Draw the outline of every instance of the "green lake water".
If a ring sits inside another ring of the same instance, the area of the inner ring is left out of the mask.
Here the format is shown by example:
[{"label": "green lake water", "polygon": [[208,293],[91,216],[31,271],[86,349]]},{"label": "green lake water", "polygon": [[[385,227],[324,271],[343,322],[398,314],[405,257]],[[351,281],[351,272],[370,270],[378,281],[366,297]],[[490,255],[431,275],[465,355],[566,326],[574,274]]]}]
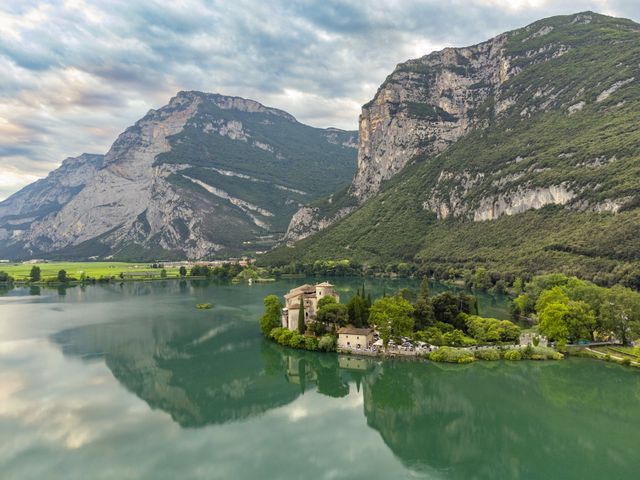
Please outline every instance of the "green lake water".
[{"label": "green lake water", "polygon": [[[455,479],[636,479],[640,470],[640,372],[625,367],[575,358],[559,362],[481,362],[462,366],[406,361],[384,361],[284,349],[263,339],[256,324],[265,294],[281,294],[310,279],[291,279],[255,286],[173,281],[69,288],[65,291],[16,289],[0,295],[0,479],[298,479],[385,479],[408,478]],[[508,318],[504,298],[480,297],[481,314]],[[374,295],[416,282],[370,280],[366,286]],[[337,279],[333,280],[345,300],[360,284],[361,280]],[[196,310],[196,303],[214,303],[212,310]]]}]

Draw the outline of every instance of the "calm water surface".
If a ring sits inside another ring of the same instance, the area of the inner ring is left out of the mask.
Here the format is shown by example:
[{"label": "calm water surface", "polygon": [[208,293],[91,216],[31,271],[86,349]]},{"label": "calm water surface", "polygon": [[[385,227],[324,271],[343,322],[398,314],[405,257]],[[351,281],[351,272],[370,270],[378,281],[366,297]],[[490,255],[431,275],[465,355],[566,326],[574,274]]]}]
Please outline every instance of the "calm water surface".
[{"label": "calm water surface", "polygon": [[[640,468],[640,375],[636,370],[584,360],[556,362],[485,363],[457,366],[401,361],[377,361],[285,349],[263,340],[256,326],[265,294],[282,294],[306,278],[254,286],[172,281],[40,291],[40,295],[29,295],[29,290],[14,290],[0,298],[0,477],[4,479],[123,479],[127,478],[286,479],[421,478],[444,479],[636,479]],[[481,297],[481,314],[507,318],[504,300]],[[360,285],[360,280],[335,280],[345,299]],[[367,287],[375,294],[382,291],[382,282],[368,282]],[[195,303],[214,302],[213,310],[196,310]],[[387,283],[388,292],[401,283]]]}]

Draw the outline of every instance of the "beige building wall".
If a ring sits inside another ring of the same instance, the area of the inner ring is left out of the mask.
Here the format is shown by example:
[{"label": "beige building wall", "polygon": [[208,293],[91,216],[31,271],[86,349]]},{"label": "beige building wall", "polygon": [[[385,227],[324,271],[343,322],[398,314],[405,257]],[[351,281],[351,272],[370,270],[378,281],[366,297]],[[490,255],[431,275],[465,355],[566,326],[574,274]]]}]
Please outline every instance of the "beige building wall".
[{"label": "beige building wall", "polygon": [[372,335],[365,335],[343,334],[339,334],[338,337],[337,346],[341,348],[355,348],[358,344],[362,349],[370,346],[373,338]]},{"label": "beige building wall", "polygon": [[288,323],[287,328],[290,330],[297,330],[298,328],[298,321],[299,309],[291,309],[291,307],[288,311]]},{"label": "beige building wall", "polygon": [[339,295],[334,291],[333,287],[329,287],[323,286],[318,285],[317,287],[316,285],[316,303],[317,305],[317,301],[326,296],[333,296],[339,304],[340,299]]}]

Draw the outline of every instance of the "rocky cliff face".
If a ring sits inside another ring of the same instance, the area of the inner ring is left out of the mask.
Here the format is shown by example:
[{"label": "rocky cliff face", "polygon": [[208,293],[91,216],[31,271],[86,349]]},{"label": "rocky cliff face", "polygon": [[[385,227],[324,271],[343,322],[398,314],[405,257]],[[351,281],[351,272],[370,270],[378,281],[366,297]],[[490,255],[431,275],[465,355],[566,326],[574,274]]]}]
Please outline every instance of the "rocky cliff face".
[{"label": "rocky cliff face", "polygon": [[[121,258],[174,257],[202,258],[220,253],[250,250],[279,237],[294,210],[305,201],[326,192],[315,186],[323,168],[338,175],[352,172],[355,149],[350,144],[356,134],[335,129],[315,129],[299,123],[286,112],[266,107],[252,100],[197,92],[180,92],[168,105],[150,112],[121,134],[105,156],[84,155],[67,161],[44,180],[35,183],[0,204],[0,236],[4,241],[0,253],[9,256],[27,256],[59,253],[65,256],[113,256]],[[299,169],[298,173],[276,181],[278,167],[284,171]],[[284,137],[291,138],[290,144],[282,141]]]},{"label": "rocky cliff face", "polygon": [[[380,87],[372,100],[363,106],[359,125],[359,144],[357,170],[348,192],[358,206],[375,195],[384,183],[417,159],[436,162],[449,147],[472,132],[482,131],[497,123],[512,119],[519,123],[554,111],[572,117],[591,104],[599,104],[634,84],[636,75],[633,62],[618,62],[615,71],[597,78],[574,79],[564,84],[559,80],[565,73],[562,66],[564,62],[576,62],[575,69],[584,68],[579,62],[595,62],[598,50],[586,51],[588,43],[598,44],[599,40],[582,36],[590,30],[604,27],[634,36],[639,26],[629,21],[586,12],[574,15],[543,20],[470,47],[450,48],[399,64]],[[538,153],[527,145],[505,160],[498,170],[484,172],[459,164],[456,169],[438,171],[438,180],[424,202],[424,208],[445,219],[450,216],[471,218],[477,221],[494,219],[502,215],[510,215],[552,204],[565,205],[574,200],[573,207],[597,211],[616,211],[623,202],[611,198],[596,202],[579,201],[589,187],[573,187],[555,178],[541,182],[525,182],[542,176],[547,167],[536,166]],[[353,208],[334,210],[329,215],[322,209],[311,206],[294,216],[288,230],[287,240],[298,240],[318,231],[351,212]],[[567,162],[573,153],[560,151],[557,163]],[[466,162],[472,165],[481,152],[470,152]],[[519,167],[508,167],[519,162]]]},{"label": "rocky cliff face", "polygon": [[363,106],[359,127],[360,139],[357,170],[351,189],[352,194],[362,202],[378,191],[381,184],[399,172],[417,155],[436,155],[471,129],[483,124],[478,110],[490,95],[496,100],[496,109],[501,110],[500,87],[514,72],[510,66],[512,60],[504,51],[507,35],[501,35],[486,42],[468,48],[448,48],[399,65],[379,89],[372,101]]}]

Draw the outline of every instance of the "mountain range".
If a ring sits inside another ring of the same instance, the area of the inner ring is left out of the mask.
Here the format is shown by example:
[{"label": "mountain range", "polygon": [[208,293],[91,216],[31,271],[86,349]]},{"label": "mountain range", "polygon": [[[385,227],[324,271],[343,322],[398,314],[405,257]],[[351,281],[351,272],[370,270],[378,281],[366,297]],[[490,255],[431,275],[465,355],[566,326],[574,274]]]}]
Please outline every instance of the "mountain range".
[{"label": "mountain range", "polygon": [[578,274],[605,284],[620,281],[640,287],[640,26],[634,21],[587,12],[544,19],[469,47],[449,48],[398,64],[361,111],[358,132],[314,128],[301,124],[285,112],[240,98],[197,92],[180,92],[164,108],[153,110],[119,136],[106,155],[83,155],[65,160],[59,169],[0,203],[0,257],[200,258],[266,250],[280,241],[280,246],[260,258],[262,263],[271,266],[345,260],[395,272],[402,264],[443,271],[462,271],[484,266],[497,278],[556,271]]},{"label": "mountain range", "polygon": [[140,259],[201,258],[233,255],[267,249],[283,235],[293,213],[302,205],[346,185],[354,172],[358,134],[337,129],[319,129],[302,124],[286,112],[243,98],[189,91],[179,93],[164,107],[151,111],[120,135],[105,155],[86,154],[65,160],[59,168],[0,203],[0,257],[19,258],[35,257]]}]

